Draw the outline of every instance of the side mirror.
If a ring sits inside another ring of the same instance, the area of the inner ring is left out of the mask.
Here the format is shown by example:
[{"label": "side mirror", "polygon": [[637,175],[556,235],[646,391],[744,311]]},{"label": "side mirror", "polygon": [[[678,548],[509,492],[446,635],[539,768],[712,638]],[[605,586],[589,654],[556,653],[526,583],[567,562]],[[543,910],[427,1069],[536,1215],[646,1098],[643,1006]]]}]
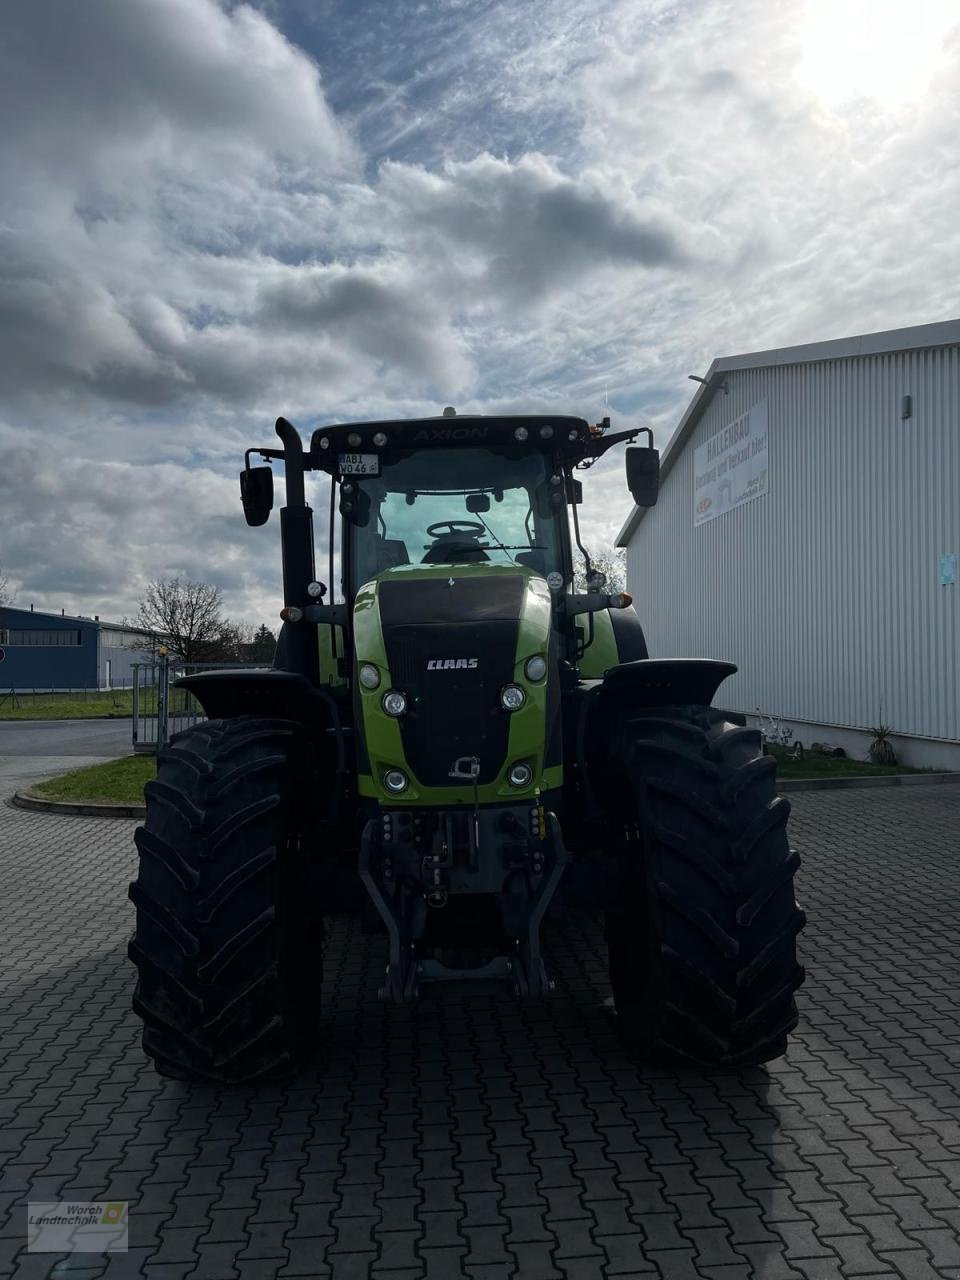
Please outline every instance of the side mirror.
[{"label": "side mirror", "polygon": [[568,483],[567,490],[567,504],[583,505],[583,486],[581,481],[571,477]]},{"label": "side mirror", "polygon": [[266,523],[272,510],[274,498],[272,469],[268,466],[248,468],[240,473],[240,482],[241,498],[245,519],[248,525],[252,527],[262,526]]},{"label": "side mirror", "polygon": [[659,485],[659,451],[653,447],[634,446],[626,448],[626,473],[628,487],[635,503],[642,507],[653,507],[657,501]]},{"label": "side mirror", "polygon": [[468,494],[466,497],[466,507],[467,511],[473,514],[477,514],[489,512],[491,504],[489,496],[485,494]]}]

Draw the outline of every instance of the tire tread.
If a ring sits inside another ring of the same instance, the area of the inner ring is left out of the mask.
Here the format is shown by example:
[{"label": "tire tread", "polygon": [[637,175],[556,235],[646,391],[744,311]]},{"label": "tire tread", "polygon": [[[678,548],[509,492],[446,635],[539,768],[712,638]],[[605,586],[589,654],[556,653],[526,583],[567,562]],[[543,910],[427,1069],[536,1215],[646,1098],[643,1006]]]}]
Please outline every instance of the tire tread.
[{"label": "tire tread", "polygon": [[796,958],[796,940],[806,921],[793,896],[793,881],[800,859],[787,843],[788,802],[776,795],[775,762],[762,755],[758,731],[730,724],[709,707],[674,708],[635,718],[620,728],[626,787],[636,806],[619,823],[628,834],[620,851],[617,900],[607,913],[607,937],[615,1005],[623,1032],[650,1058],[703,1066],[742,1066],[766,1061],[783,1053],[798,1016],[794,996],[805,975]]},{"label": "tire tread", "polygon": [[160,1073],[174,1078],[230,1083],[254,1080],[294,1068],[306,1058],[316,1037],[322,960],[320,912],[310,904],[301,809],[312,774],[306,733],[293,722],[266,718],[245,718],[228,721],[206,721],[175,736],[158,758],[158,778],[146,786],[146,818],[134,836],[140,856],[138,877],[129,890],[137,911],[136,931],[128,952],[139,973],[133,1007],[143,1022],[143,1046]]}]

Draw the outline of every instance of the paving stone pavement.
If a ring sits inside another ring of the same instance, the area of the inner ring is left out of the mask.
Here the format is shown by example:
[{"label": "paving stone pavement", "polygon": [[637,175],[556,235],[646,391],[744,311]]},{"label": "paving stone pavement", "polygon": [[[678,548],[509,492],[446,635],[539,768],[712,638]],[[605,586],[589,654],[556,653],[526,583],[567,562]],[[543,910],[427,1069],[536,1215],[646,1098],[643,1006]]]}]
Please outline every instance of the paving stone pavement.
[{"label": "paving stone pavement", "polygon": [[[641,1068],[621,1049],[608,1008],[602,930],[596,917],[575,918],[548,933],[549,955],[559,983],[553,999],[523,1008],[497,986],[433,988],[415,1010],[384,1008],[374,999],[384,961],[384,941],[337,921],[327,944],[326,1050],[309,1072],[284,1085],[225,1089],[191,1087],[157,1078],[140,1053],[125,946],[133,922],[125,891],[133,870],[132,823],[25,813],[0,804],[0,862],[3,867],[0,1107],[0,1275],[218,1280],[299,1276],[391,1280],[591,1280],[612,1277],[726,1280],[959,1279],[960,1263],[960,788],[805,793],[793,797],[793,840],[805,857],[798,888],[811,922],[802,943],[810,977],[801,994],[801,1025],[787,1057],[765,1068],[713,1075]],[[130,1201],[130,1249],[125,1255],[26,1253],[26,1199]]]}]

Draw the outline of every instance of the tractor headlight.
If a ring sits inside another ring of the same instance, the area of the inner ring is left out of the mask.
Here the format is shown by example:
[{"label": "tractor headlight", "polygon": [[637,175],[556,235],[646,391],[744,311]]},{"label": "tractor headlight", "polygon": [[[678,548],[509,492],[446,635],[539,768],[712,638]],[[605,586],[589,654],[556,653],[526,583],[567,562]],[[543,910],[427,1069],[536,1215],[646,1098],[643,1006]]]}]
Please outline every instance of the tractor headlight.
[{"label": "tractor headlight", "polygon": [[406,696],[403,692],[395,690],[389,690],[382,696],[381,703],[384,711],[389,715],[393,717],[398,717],[403,715],[407,708],[407,700]]},{"label": "tractor headlight", "polygon": [[380,674],[378,669],[375,665],[368,663],[362,663],[359,668],[359,679],[362,686],[367,689],[372,690],[376,689],[380,683]]},{"label": "tractor headlight", "polygon": [[408,782],[406,775],[400,769],[391,769],[386,771],[383,777],[384,786],[391,792],[395,794],[401,793],[407,788]]},{"label": "tractor headlight", "polygon": [[529,786],[533,777],[533,771],[529,764],[521,762],[511,766],[508,772],[508,779],[511,785],[518,788],[523,788]]},{"label": "tractor headlight", "polygon": [[528,438],[528,429],[523,426],[519,426],[514,429],[514,438],[519,442],[525,442]]},{"label": "tractor headlight", "polygon": [[543,656],[536,655],[527,660],[524,669],[526,677],[530,680],[534,682],[541,680],[546,673],[546,662]]},{"label": "tractor headlight", "polygon": [[513,684],[508,684],[502,689],[500,697],[502,707],[507,711],[512,712],[521,708],[524,704],[526,700],[526,695],[523,689],[519,685]]},{"label": "tractor headlight", "polygon": [[352,448],[358,448],[362,443],[362,438],[359,433],[353,432],[348,434],[347,441],[348,445]]},{"label": "tractor headlight", "polygon": [[375,447],[382,448],[387,444],[387,435],[383,432],[376,432],[371,439]]},{"label": "tractor headlight", "polygon": [[320,598],[326,593],[326,588],[324,584],[318,581],[312,581],[308,583],[306,590],[309,596],[314,599]]}]

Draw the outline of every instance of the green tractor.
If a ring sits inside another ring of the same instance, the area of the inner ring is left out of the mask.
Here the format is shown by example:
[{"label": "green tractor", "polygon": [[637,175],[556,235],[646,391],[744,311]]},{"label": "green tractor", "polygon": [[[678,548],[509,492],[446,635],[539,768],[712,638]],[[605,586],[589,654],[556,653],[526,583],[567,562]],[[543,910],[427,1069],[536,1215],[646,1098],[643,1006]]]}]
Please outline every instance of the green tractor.
[{"label": "green tractor", "polygon": [[[541,924],[578,905],[604,911],[617,1025],[638,1054],[670,1063],[712,1067],[758,1064],[782,1054],[796,1019],[796,938],[804,923],[792,889],[798,859],[786,842],[787,803],[776,794],[774,763],[743,718],[710,705],[733,663],[698,659],[651,659],[628,594],[607,594],[581,543],[577,513],[583,487],[574,473],[644,430],[619,432],[567,416],[457,416],[450,408],[440,418],[336,425],[315,430],[308,453],[289,422],[276,422],[282,447],[248,450],[240,490],[248,524],[265,524],[273,505],[272,460],[285,463],[286,504],[281,511],[284,620],[273,669],[206,672],[182,678],[208,717],[171,740],[146,791],[146,819],[136,834],[140,873],[130,889],[138,920],[129,952],[139,972],[134,1005],[144,1024],[143,1046],[163,1075],[212,1081],[247,1081],[299,1067],[320,1036],[323,917],[354,910],[387,934],[383,1000],[414,1002],[426,983],[497,978],[523,999],[545,996],[553,987],[541,946]],[[311,507],[305,501],[305,472],[324,472],[330,484],[329,589],[317,577]],[[626,448],[627,485],[638,505],[656,503],[660,458],[648,441]],[[573,588],[576,550],[584,559],[586,591]],[[336,510],[340,516],[339,561],[334,559]]]}]

